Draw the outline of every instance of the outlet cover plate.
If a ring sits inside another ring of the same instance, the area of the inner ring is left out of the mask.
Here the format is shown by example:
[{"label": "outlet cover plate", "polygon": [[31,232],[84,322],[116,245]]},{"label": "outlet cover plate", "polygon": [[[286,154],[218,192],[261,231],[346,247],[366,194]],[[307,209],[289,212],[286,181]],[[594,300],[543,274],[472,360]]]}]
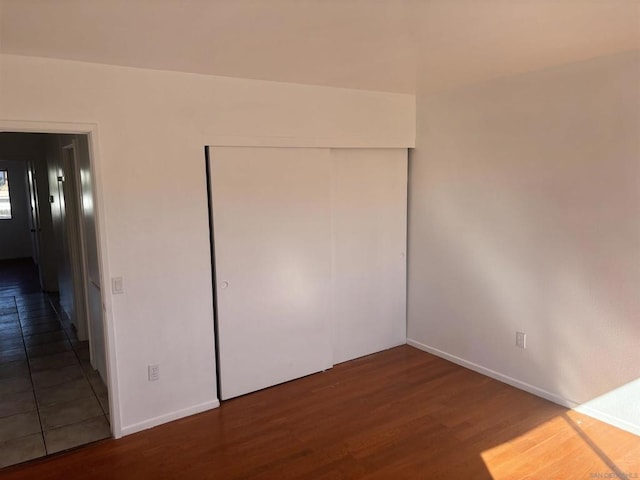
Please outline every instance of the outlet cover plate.
[{"label": "outlet cover plate", "polygon": [[160,371],[159,370],[159,365],[155,364],[153,365],[148,365],[148,380],[151,381],[155,381],[159,380]]}]

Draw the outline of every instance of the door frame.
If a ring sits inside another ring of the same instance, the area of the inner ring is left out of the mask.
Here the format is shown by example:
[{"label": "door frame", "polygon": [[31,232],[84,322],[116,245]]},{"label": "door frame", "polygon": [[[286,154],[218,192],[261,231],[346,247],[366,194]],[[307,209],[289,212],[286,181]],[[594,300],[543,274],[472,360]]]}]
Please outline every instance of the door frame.
[{"label": "door frame", "polygon": [[[85,234],[81,217],[82,204],[78,181],[79,180],[77,154],[77,143],[75,139],[65,142],[61,146],[61,167],[63,173],[61,192],[65,199],[65,223],[67,242],[68,242],[73,283],[74,302],[72,323],[74,323],[79,340],[88,340],[92,346],[91,327],[88,316],[88,299],[86,286],[87,280],[87,262],[86,257]],[[84,319],[81,323],[80,319]]]},{"label": "door frame", "polygon": [[107,294],[110,283],[110,276],[107,246],[107,231],[103,198],[102,160],[100,154],[100,146],[98,125],[93,123],[46,122],[4,119],[0,118],[0,132],[38,133],[59,134],[78,134],[87,135],[89,150],[89,156],[90,172],[94,189],[94,205],[96,220],[96,231],[99,267],[102,286],[103,320],[105,339],[105,347],[107,370],[107,385],[108,389],[110,421],[112,433],[115,438],[120,438],[122,434],[121,416],[118,383],[118,370],[116,358],[115,335],[112,301],[111,295]]},{"label": "door frame", "polygon": [[[32,255],[35,263],[40,266],[42,257],[41,246],[41,230],[39,214],[40,203],[37,188],[37,179],[35,178],[34,161],[33,159],[26,160],[27,176],[27,185],[28,201],[29,219],[32,247]],[[42,269],[39,267],[39,279],[41,287],[44,291],[44,282],[42,276]]]}]

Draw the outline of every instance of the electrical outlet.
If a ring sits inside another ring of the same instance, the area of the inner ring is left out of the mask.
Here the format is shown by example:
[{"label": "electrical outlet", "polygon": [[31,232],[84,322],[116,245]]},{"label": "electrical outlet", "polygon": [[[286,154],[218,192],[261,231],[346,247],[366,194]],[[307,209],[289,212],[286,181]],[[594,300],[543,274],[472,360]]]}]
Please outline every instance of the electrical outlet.
[{"label": "electrical outlet", "polygon": [[526,333],[522,332],[516,332],[516,347],[523,349],[526,349]]},{"label": "electrical outlet", "polygon": [[122,277],[114,277],[111,279],[112,285],[112,293],[115,294],[123,294],[124,292],[123,279]]},{"label": "electrical outlet", "polygon": [[148,365],[148,380],[151,381],[155,381],[159,380],[160,373],[159,369],[159,365],[155,364],[153,365]]}]

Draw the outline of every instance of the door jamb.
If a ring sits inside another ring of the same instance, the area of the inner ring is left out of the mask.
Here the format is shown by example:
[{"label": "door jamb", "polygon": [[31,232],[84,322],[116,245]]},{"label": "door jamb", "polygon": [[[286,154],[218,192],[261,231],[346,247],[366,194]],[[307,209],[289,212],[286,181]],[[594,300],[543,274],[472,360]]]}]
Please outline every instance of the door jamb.
[{"label": "door jamb", "polygon": [[[68,142],[63,142],[61,149],[61,166],[64,178],[62,187],[65,198],[65,204],[70,204],[72,215],[69,215],[69,210],[67,209],[66,217],[71,216],[71,231],[66,240],[72,243],[69,245],[71,264],[71,273],[74,280],[74,316],[73,320],[79,338],[84,340],[85,335],[91,346],[91,327],[88,316],[88,294],[86,286],[87,282],[87,256],[85,242],[86,237],[82,220],[82,211],[81,190],[78,161],[78,147],[75,137]],[[84,325],[80,325],[78,318],[83,318]],[[69,193],[72,197],[71,202],[66,198]]]}]

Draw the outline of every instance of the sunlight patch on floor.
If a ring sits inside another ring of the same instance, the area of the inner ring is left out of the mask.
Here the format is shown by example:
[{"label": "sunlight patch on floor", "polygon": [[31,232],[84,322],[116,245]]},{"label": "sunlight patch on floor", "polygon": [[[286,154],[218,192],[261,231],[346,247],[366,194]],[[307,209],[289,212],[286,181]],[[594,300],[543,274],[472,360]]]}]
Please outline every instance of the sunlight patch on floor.
[{"label": "sunlight patch on floor", "polygon": [[568,411],[504,443],[482,452],[481,457],[494,480],[503,479],[522,479],[555,478],[558,472],[572,471],[572,478],[621,478],[625,479],[640,478],[640,466],[636,448],[633,454],[631,448],[637,437],[629,435],[629,443],[607,442],[607,430],[615,428],[603,424],[594,419],[574,411]]}]

